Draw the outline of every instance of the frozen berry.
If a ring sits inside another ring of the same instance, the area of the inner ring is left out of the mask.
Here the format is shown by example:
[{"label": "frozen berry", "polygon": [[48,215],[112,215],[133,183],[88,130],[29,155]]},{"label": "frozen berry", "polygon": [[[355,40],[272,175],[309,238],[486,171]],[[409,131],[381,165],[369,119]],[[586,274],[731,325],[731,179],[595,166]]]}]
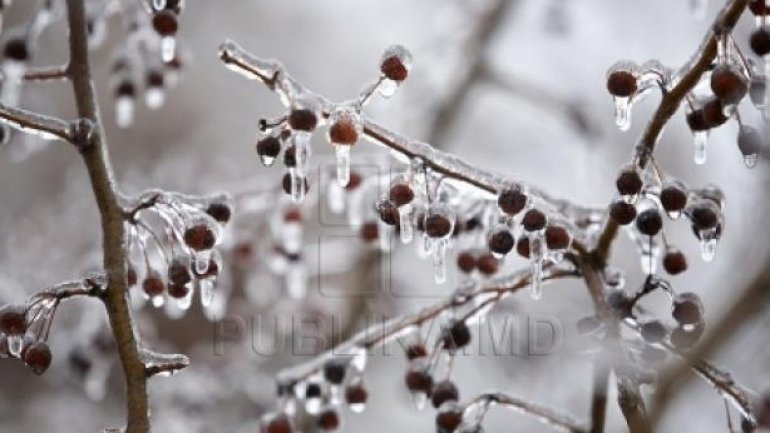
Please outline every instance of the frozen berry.
[{"label": "frozen berry", "polygon": [[162,10],[155,13],[152,19],[153,27],[159,35],[166,37],[173,36],[177,33],[178,27],[178,22],[176,14],[174,12],[167,10]]},{"label": "frozen berry", "polygon": [[753,15],[762,16],[770,14],[770,7],[766,5],[765,0],[750,0],[748,6]]},{"label": "frozen berry", "polygon": [[129,80],[122,80],[115,88],[115,94],[116,98],[120,98],[125,97],[130,98],[134,98],[136,93],[136,89],[134,83]]},{"label": "frozen berry", "polygon": [[145,77],[145,81],[148,88],[162,88],[164,85],[164,76],[162,72],[156,69],[148,71]]},{"label": "frozen berry", "polygon": [[283,159],[284,165],[288,168],[292,168],[296,167],[297,163],[296,158],[296,145],[291,145],[286,148],[284,152]]},{"label": "frozen berry", "polygon": [[709,123],[705,120],[704,111],[701,109],[690,110],[686,115],[686,120],[691,130],[695,132],[705,131],[709,129],[710,127]]},{"label": "frozen berry", "polygon": [[27,365],[35,374],[40,375],[46,371],[50,365],[52,360],[52,354],[48,344],[42,341],[36,341],[29,346],[24,350],[23,359]]},{"label": "frozen berry", "polygon": [[448,401],[458,401],[459,397],[459,393],[457,388],[453,382],[449,380],[445,380],[438,383],[434,387],[431,396],[431,400],[434,407],[438,409],[444,403]]},{"label": "frozen berry", "polygon": [[714,98],[705,103],[702,108],[703,119],[708,128],[713,128],[722,125],[730,119],[724,114],[724,105],[720,99]]},{"label": "frozen berry", "polygon": [[520,256],[525,258],[529,258],[530,254],[529,239],[525,236],[521,236],[518,240],[516,244],[516,251]]},{"label": "frozen berry", "polygon": [[452,230],[452,222],[446,216],[438,214],[434,214],[424,217],[424,226],[425,232],[429,237],[436,238],[442,238],[450,234]]},{"label": "frozen berry", "polygon": [[456,431],[461,424],[463,419],[463,412],[460,406],[454,405],[448,406],[441,409],[436,416],[436,421],[437,431],[440,433],[452,433]]},{"label": "frozen berry", "polygon": [[452,351],[465,347],[470,343],[472,337],[469,329],[465,322],[461,320],[456,321],[444,331],[442,342],[444,349]]},{"label": "frozen berry", "polygon": [[333,384],[338,385],[342,383],[346,375],[347,365],[343,362],[339,360],[331,359],[326,362],[323,367],[323,371],[324,377],[329,383]]},{"label": "frozen berry", "polygon": [[179,285],[184,285],[191,281],[191,275],[188,263],[186,260],[179,258],[175,258],[169,266],[168,271],[168,278],[169,282]]},{"label": "frozen berry", "polygon": [[623,70],[616,70],[609,74],[607,78],[607,88],[610,94],[617,97],[629,97],[636,93],[638,86],[636,77],[632,72]]},{"label": "frozen berry", "polygon": [[19,37],[10,39],[6,43],[4,49],[4,55],[7,59],[19,62],[24,62],[28,60],[30,55],[27,43],[24,38]]},{"label": "frozen berry", "polygon": [[[282,180],[282,188],[286,194],[291,195],[292,191],[292,177],[290,173],[286,173]],[[303,185],[304,189],[304,193],[308,192],[310,184],[306,178],[302,178],[299,182],[300,185]]]},{"label": "frozen berry", "polygon": [[272,136],[268,136],[258,141],[256,145],[256,150],[259,156],[263,158],[276,158],[280,152],[281,148],[281,144],[280,140],[276,137]]},{"label": "frozen berry", "polygon": [[0,332],[11,335],[20,335],[27,331],[26,315],[27,310],[24,305],[7,305],[0,308]]},{"label": "frozen berry", "polygon": [[354,145],[358,140],[358,130],[352,120],[346,119],[341,119],[332,124],[329,128],[328,134],[329,136],[329,141],[334,144],[343,145]]},{"label": "frozen berry", "polygon": [[476,267],[476,259],[474,254],[467,251],[465,251],[458,254],[457,261],[457,265],[460,270],[465,273],[471,273]]},{"label": "frozen berry", "polygon": [[672,306],[672,316],[680,325],[694,325],[702,321],[703,313],[703,306],[698,294],[689,292],[679,294],[674,298]]},{"label": "frozen berry", "polygon": [[302,131],[312,131],[316,128],[318,120],[316,114],[312,110],[306,109],[292,109],[288,119],[289,125],[292,129]]},{"label": "frozen berry", "polygon": [[641,233],[650,236],[654,236],[658,234],[662,228],[663,223],[659,212],[655,209],[647,209],[639,214],[636,219],[636,227]]},{"label": "frozen berry", "polygon": [[386,224],[393,226],[399,224],[399,212],[396,206],[390,200],[384,200],[377,203],[377,211],[379,215],[381,220]]},{"label": "frozen berry", "polygon": [[664,185],[661,191],[660,196],[661,205],[666,212],[678,212],[684,209],[687,203],[687,194],[686,190],[682,184],[678,182],[672,182]]},{"label": "frozen berry", "polygon": [[399,56],[395,55],[383,59],[380,65],[380,70],[385,77],[393,81],[402,82],[407,78],[409,70],[407,66]]},{"label": "frozen berry", "polygon": [[169,296],[174,298],[179,299],[186,297],[190,292],[190,287],[185,284],[180,284],[169,282],[167,289]]},{"label": "frozen berry", "polygon": [[308,383],[305,389],[305,398],[307,399],[320,398],[322,395],[322,391],[321,386],[317,383]]},{"label": "frozen berry", "polygon": [[530,231],[536,231],[541,230],[545,227],[547,223],[547,219],[545,214],[541,211],[537,209],[529,209],[524,215],[522,219],[522,224],[525,230]]},{"label": "frozen berry", "polygon": [[764,56],[770,53],[770,31],[767,26],[763,26],[753,31],[750,37],[750,46],[753,52],[759,56]]},{"label": "frozen berry", "polygon": [[690,217],[695,230],[707,230],[716,227],[719,221],[718,209],[714,203],[706,200],[702,200],[691,208],[690,213]]},{"label": "frozen berry", "polygon": [[502,227],[493,231],[488,238],[488,245],[491,252],[501,255],[504,255],[511,251],[515,242],[514,238],[510,231]]},{"label": "frozen berry", "polygon": [[430,395],[433,385],[433,380],[428,371],[422,368],[410,369],[405,376],[405,382],[408,389],[412,392],[424,393]]},{"label": "frozen berry", "polygon": [[136,285],[137,283],[138,277],[136,271],[133,266],[129,266],[126,271],[126,282],[128,287],[132,287]]},{"label": "frozen berry", "polygon": [[616,179],[616,188],[621,195],[634,196],[640,192],[643,186],[643,182],[638,169],[635,165],[629,165],[621,169]]},{"label": "frozen berry", "polygon": [[317,423],[318,427],[322,430],[330,431],[335,430],[339,427],[340,422],[339,417],[337,411],[331,408],[323,410],[318,416]]},{"label": "frozen berry", "polygon": [[562,250],[567,249],[571,241],[571,236],[565,227],[558,225],[550,225],[546,227],[545,234],[545,240],[547,248],[551,250]]},{"label": "frozen berry", "polygon": [[359,234],[362,240],[367,243],[375,241],[379,239],[379,230],[378,226],[376,222],[367,222],[361,225]]},{"label": "frozen berry", "polygon": [[740,127],[738,138],[738,146],[740,151],[743,156],[749,156],[756,155],[760,152],[761,139],[758,131],[754,128],[747,126]]},{"label": "frozen berry", "polygon": [[142,283],[142,288],[145,294],[151,298],[162,294],[165,288],[164,282],[163,282],[161,277],[156,271],[151,271]]},{"label": "frozen berry", "polygon": [[191,248],[196,251],[210,250],[216,244],[216,238],[214,232],[209,227],[204,224],[200,224],[187,228],[183,236],[185,243]]},{"label": "frozen berry", "polygon": [[408,360],[414,360],[414,359],[426,357],[428,354],[426,347],[422,344],[412,344],[406,348],[406,355]]},{"label": "frozen berry", "polygon": [[354,384],[346,387],[345,392],[345,400],[347,404],[352,405],[356,405],[365,404],[368,399],[368,392],[364,386],[360,384]]},{"label": "frozen berry", "polygon": [[263,429],[263,433],[292,433],[293,431],[292,425],[288,415],[281,413],[274,416],[264,425]]},{"label": "frozen berry", "polygon": [[479,257],[477,263],[477,267],[480,273],[487,276],[495,274],[497,272],[499,264],[498,260],[491,254],[484,254]]},{"label": "frozen berry", "polygon": [[712,71],[711,80],[711,88],[715,95],[721,100],[730,104],[736,103],[742,99],[748,91],[747,80],[737,68],[729,65],[719,65]]},{"label": "frozen berry", "polygon": [[389,197],[391,201],[395,206],[400,207],[409,203],[414,199],[414,193],[409,185],[405,183],[396,183],[390,186]]},{"label": "frozen berry", "polygon": [[520,187],[517,186],[501,191],[498,197],[498,205],[501,211],[508,215],[512,216],[518,214],[526,205],[528,200],[526,194],[522,191]]},{"label": "frozen berry", "polygon": [[666,251],[666,252],[663,258],[663,266],[666,272],[671,275],[675,275],[679,274],[683,272],[687,269],[687,261],[685,255],[679,250],[670,246]]},{"label": "frozen berry", "polygon": [[232,214],[232,210],[228,204],[222,203],[210,203],[206,210],[207,214],[220,223],[227,223],[230,219]]},{"label": "frozen berry", "polygon": [[650,343],[657,343],[663,340],[667,333],[667,329],[660,321],[656,320],[649,320],[641,324],[641,332],[642,338],[646,341]]}]

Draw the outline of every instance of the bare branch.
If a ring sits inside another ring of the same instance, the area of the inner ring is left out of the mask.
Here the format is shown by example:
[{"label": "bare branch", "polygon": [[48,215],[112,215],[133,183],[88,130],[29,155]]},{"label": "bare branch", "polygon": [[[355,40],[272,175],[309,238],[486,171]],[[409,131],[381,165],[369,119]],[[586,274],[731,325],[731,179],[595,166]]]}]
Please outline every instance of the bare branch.
[{"label": "bare branch", "polygon": [[29,69],[23,76],[23,80],[28,81],[59,81],[69,79],[69,65],[61,65],[63,66]]},{"label": "bare branch", "polygon": [[0,121],[20,131],[33,134],[47,140],[60,139],[70,142],[74,141],[73,140],[71,124],[61,119],[32,112],[27,110],[11,107],[0,103]]},{"label": "bare branch", "polygon": [[545,407],[514,397],[501,393],[487,393],[477,397],[469,405],[478,404],[489,404],[503,406],[533,417],[539,421],[552,427],[560,431],[571,433],[580,433],[589,432],[584,423],[579,421],[568,415],[557,412],[549,408]]}]

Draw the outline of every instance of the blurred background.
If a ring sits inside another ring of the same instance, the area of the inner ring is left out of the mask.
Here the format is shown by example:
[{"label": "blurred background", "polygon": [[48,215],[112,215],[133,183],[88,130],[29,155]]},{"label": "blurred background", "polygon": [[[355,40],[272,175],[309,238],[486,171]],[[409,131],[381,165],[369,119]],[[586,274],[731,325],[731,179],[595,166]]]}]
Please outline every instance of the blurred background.
[{"label": "blurred background", "polygon": [[[280,182],[283,170],[263,168],[254,150],[259,119],[284,113],[276,96],[267,89],[225,69],[217,57],[218,45],[231,38],[257,56],[280,59],[300,82],[338,102],[352,97],[377,77],[380,55],[391,43],[408,46],[414,58],[411,76],[392,99],[374,101],[365,111],[386,126],[434,144],[488,170],[536,185],[555,195],[591,206],[604,207],[614,195],[614,179],[659,100],[656,94],[634,107],[631,130],[620,133],[613,123],[612,102],[605,88],[606,70],[619,59],[656,60],[676,69],[695,51],[722,1],[708,0],[702,19],[694,18],[689,0],[449,0],[408,1],[298,0],[290,2],[189,0],[180,22],[180,48],[185,62],[179,80],[158,112],[138,105],[133,125],[125,129],[115,126],[110,72],[115,48],[126,35],[125,24],[116,16],[109,21],[107,40],[93,52],[93,68],[117,179],[127,194],[155,187],[191,194],[227,190],[239,196],[268,191]],[[767,291],[770,245],[765,226],[768,214],[768,164],[764,157],[753,171],[745,167],[736,145],[737,126],[733,121],[711,133],[707,164],[693,164],[692,136],[680,111],[665,129],[656,158],[663,171],[695,187],[718,184],[727,196],[726,227],[714,261],[708,264],[699,259],[698,245],[686,223],[666,223],[666,237],[689,255],[689,272],[671,279],[675,289],[697,292],[705,302],[707,333],[698,351],[755,390],[765,389],[770,378]],[[281,280],[268,274],[260,257],[239,260],[234,253],[222,286],[230,294],[225,320],[280,317],[316,321],[329,344],[332,317],[340,322],[343,333],[360,328],[365,319],[411,313],[452,293],[460,278],[452,269],[445,285],[434,284],[429,259],[415,259],[414,248],[400,247],[391,256],[369,251],[357,241],[357,229],[327,223],[318,211],[306,236],[310,268],[323,273],[310,279],[308,299],[297,301],[282,296]],[[60,142],[42,145],[33,138],[17,135],[0,150],[0,303],[19,302],[44,287],[98,269],[101,254],[98,217],[84,168],[75,150]],[[157,350],[189,354],[192,366],[171,378],[150,382],[155,432],[256,432],[259,416],[275,407],[273,375],[281,368],[308,359],[285,344],[269,356],[254,349],[253,331],[225,344],[224,354],[216,353],[214,343],[224,328],[207,320],[197,306],[178,321],[146,306],[138,313],[145,344]],[[123,393],[119,368],[109,343],[104,343],[105,313],[95,300],[64,303],[49,337],[55,359],[48,374],[37,378],[20,363],[0,359],[0,432],[94,432],[123,424]],[[546,288],[542,301],[516,295],[498,306],[490,317],[540,318],[558,324],[559,337],[547,357],[527,352],[497,356],[467,354],[458,358],[453,375],[464,399],[488,390],[500,390],[588,419],[591,383],[591,358],[573,329],[576,321],[592,312],[590,296],[578,281],[562,281]],[[407,363],[397,351],[371,358],[365,376],[371,397],[363,414],[344,413],[342,431],[433,431],[433,411],[415,412],[402,382]],[[663,388],[642,387],[659,431],[726,431],[724,404],[715,391],[670,361],[661,368]],[[69,119],[75,116],[70,87],[62,82],[26,84],[20,106]],[[42,67],[66,62],[66,26],[59,21],[42,34],[34,64]],[[486,431],[548,431],[548,427],[513,412],[493,410],[485,423]],[[637,287],[643,281],[634,244],[622,235],[614,248],[613,264],[626,270],[627,288]],[[4,35],[30,18],[36,2],[18,0],[3,13]],[[232,251],[242,239],[261,247],[246,212],[228,235]],[[353,151],[353,161],[382,161],[385,153],[363,142]],[[608,431],[624,430],[613,390],[610,395]],[[735,39],[744,47],[754,24],[747,13],[735,31]],[[746,101],[741,108],[742,121],[760,128],[762,116]],[[316,137],[314,155],[332,155],[323,137]],[[506,263],[513,270],[527,265],[518,257]]]}]

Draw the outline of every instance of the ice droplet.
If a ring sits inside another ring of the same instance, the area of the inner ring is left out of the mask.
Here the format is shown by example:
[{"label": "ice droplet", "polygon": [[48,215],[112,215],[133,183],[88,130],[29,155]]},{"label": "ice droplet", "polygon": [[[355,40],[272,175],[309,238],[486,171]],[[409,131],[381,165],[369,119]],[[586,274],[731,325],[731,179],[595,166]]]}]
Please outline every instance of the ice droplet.
[{"label": "ice droplet", "polygon": [[320,397],[310,397],[305,400],[305,409],[308,414],[312,415],[316,415],[320,413],[322,404]]},{"label": "ice droplet", "polygon": [[744,160],[744,164],[749,168],[754,168],[757,164],[759,156],[758,154],[752,154],[748,155],[744,155],[743,160]]},{"label": "ice droplet", "polygon": [[155,110],[161,107],[165,101],[165,91],[160,87],[154,86],[148,88],[145,92],[145,102],[148,108]]},{"label": "ice droplet", "polygon": [[213,281],[206,279],[199,281],[200,298],[201,304],[205,309],[211,306],[214,300],[214,291],[215,289]]},{"label": "ice droplet", "polygon": [[194,260],[195,272],[200,275],[205,274],[208,270],[210,262],[211,253],[209,249],[206,251],[200,251],[194,255]]},{"label": "ice droplet", "polygon": [[350,179],[350,150],[351,146],[347,145],[335,145],[337,182],[341,187],[346,187]]},{"label": "ice droplet", "polygon": [[292,136],[292,141],[295,146],[296,170],[298,175],[303,178],[306,177],[310,155],[310,145],[311,133],[303,131],[293,131]]},{"label": "ice droplet", "polygon": [[412,241],[413,237],[413,229],[411,216],[412,206],[408,204],[398,207],[399,216],[400,238],[402,243],[406,244]]},{"label": "ice droplet", "polygon": [[260,160],[261,162],[264,166],[269,167],[273,165],[276,160],[276,158],[272,156],[266,155],[259,155]]},{"label": "ice droplet", "polygon": [[390,98],[394,96],[399,86],[399,83],[393,80],[383,78],[378,87],[378,91],[383,98]]},{"label": "ice droplet", "polygon": [[366,403],[353,403],[348,405],[349,409],[353,412],[359,414],[365,411],[366,407]]},{"label": "ice droplet", "polygon": [[8,335],[7,338],[8,350],[11,356],[16,358],[20,357],[23,347],[23,335]]},{"label": "ice droplet", "polygon": [[165,302],[165,296],[161,294],[162,295],[157,295],[152,298],[151,301],[152,305],[156,308],[159,308],[163,306]]},{"label": "ice droplet", "polygon": [[694,151],[694,161],[696,164],[701,165],[705,163],[707,158],[707,153],[708,131],[697,131],[693,133]]},{"label": "ice droplet", "polygon": [[366,366],[368,358],[368,354],[367,350],[363,347],[358,346],[352,349],[352,357],[350,362],[350,366],[359,373],[363,372]]},{"label": "ice droplet", "polygon": [[716,229],[710,229],[708,230],[704,230],[699,233],[699,237],[700,239],[699,243],[701,252],[702,259],[706,262],[711,262],[714,258],[716,253],[716,249],[718,240],[716,236]]},{"label": "ice droplet", "polygon": [[132,97],[128,96],[121,96],[116,99],[115,104],[115,120],[118,127],[123,128],[130,126],[133,121],[134,113],[134,101]]},{"label": "ice droplet", "polygon": [[164,36],[161,40],[161,59],[165,62],[170,62],[174,59],[175,55],[176,47],[176,39],[172,36]]},{"label": "ice droplet", "polygon": [[530,295],[532,299],[539,300],[542,296],[543,261],[546,251],[545,243],[543,238],[543,234],[539,232],[535,232],[529,235],[530,255],[531,282],[530,289]]},{"label": "ice droplet", "polygon": [[425,408],[428,397],[425,392],[411,392],[411,396],[414,407],[419,411],[423,410]]},{"label": "ice droplet", "polygon": [[[177,305],[182,311],[186,311],[190,308],[192,304],[192,300],[194,292],[195,291],[190,288],[187,294],[183,297],[178,299],[176,303],[177,303]],[[190,283],[186,284],[189,286]]]},{"label": "ice droplet", "polygon": [[621,131],[626,131],[630,128],[631,122],[631,103],[629,97],[619,97],[615,96],[613,97],[615,109],[615,122]]}]

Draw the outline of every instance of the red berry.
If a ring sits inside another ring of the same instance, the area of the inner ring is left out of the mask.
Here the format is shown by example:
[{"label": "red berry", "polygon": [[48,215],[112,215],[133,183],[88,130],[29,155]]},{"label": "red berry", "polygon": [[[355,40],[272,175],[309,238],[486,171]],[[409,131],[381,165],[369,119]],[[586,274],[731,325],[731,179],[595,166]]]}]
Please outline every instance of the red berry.
[{"label": "red berry", "polygon": [[328,431],[335,430],[339,427],[340,423],[339,416],[336,410],[330,408],[326,409],[320,413],[317,420],[317,424],[320,429]]},{"label": "red berry", "polygon": [[436,415],[436,425],[439,433],[454,433],[462,423],[463,415],[462,409],[456,405],[447,406],[449,407],[442,408]]},{"label": "red berry", "polygon": [[351,119],[341,119],[331,125],[328,132],[330,142],[334,144],[343,145],[354,145],[358,140],[358,132],[356,126]]},{"label": "red berry", "polygon": [[636,219],[636,227],[641,233],[650,236],[654,236],[658,234],[662,228],[663,223],[659,212],[655,209],[647,209],[638,215]]},{"label": "red berry", "polygon": [[428,354],[426,347],[422,344],[412,344],[406,348],[406,355],[408,360],[413,360],[419,358],[425,358]]},{"label": "red berry", "polygon": [[142,288],[146,295],[150,297],[150,298],[161,295],[165,289],[165,285],[160,275],[155,271],[151,271],[148,275],[144,280],[142,284]]},{"label": "red berry", "polygon": [[558,225],[550,225],[546,227],[545,234],[545,240],[547,248],[551,250],[562,250],[567,249],[571,241],[571,236],[565,227]]},{"label": "red berry", "polygon": [[214,232],[209,227],[204,224],[200,224],[187,228],[183,235],[185,243],[191,248],[196,251],[210,250],[216,244],[216,238]]},{"label": "red berry", "polygon": [[524,194],[520,187],[517,186],[501,191],[498,197],[498,205],[501,211],[508,215],[513,216],[523,210],[526,205],[528,200],[526,194]]},{"label": "red berry", "polygon": [[438,214],[433,214],[425,217],[424,222],[425,233],[430,237],[435,238],[441,238],[449,235],[452,230],[452,222],[445,216]]},{"label": "red berry", "polygon": [[679,294],[674,298],[672,306],[672,317],[681,325],[694,325],[700,323],[703,317],[703,306],[699,296],[694,293],[687,292]]},{"label": "red berry", "polygon": [[318,120],[316,114],[312,110],[306,109],[292,109],[288,117],[289,126],[295,130],[311,132],[316,128]]},{"label": "red berry", "polygon": [[27,331],[26,315],[27,310],[24,305],[7,305],[0,308],[0,332],[11,335],[20,335]]},{"label": "red berry", "polygon": [[360,231],[360,236],[362,240],[368,243],[373,242],[379,239],[379,230],[378,226],[376,222],[366,222],[361,226]]},{"label": "red berry", "polygon": [[178,22],[176,14],[174,12],[167,10],[163,10],[155,13],[152,20],[153,27],[156,31],[156,32],[162,36],[173,36],[177,33],[178,27]]},{"label": "red berry", "polygon": [[547,223],[547,219],[545,214],[541,211],[533,208],[527,211],[524,215],[522,219],[522,225],[526,231],[536,231],[541,230],[545,227]]},{"label": "red berry", "polygon": [[711,80],[711,88],[715,95],[721,100],[730,104],[736,103],[745,96],[748,90],[747,80],[737,68],[729,65],[719,65],[712,71]]},{"label": "red berry", "polygon": [[173,284],[182,286],[186,284],[191,281],[192,277],[190,271],[189,264],[188,260],[181,258],[174,258],[169,266],[168,271],[168,279],[170,284],[173,283]]},{"label": "red berry", "polygon": [[687,261],[685,255],[679,250],[670,246],[666,251],[666,252],[663,258],[663,264],[665,271],[671,275],[675,275],[679,274],[683,272],[687,269]]},{"label": "red berry", "polygon": [[126,271],[126,279],[127,287],[132,287],[137,284],[137,280],[138,280],[137,274],[133,266],[129,265]]},{"label": "red berry", "polygon": [[478,258],[477,267],[480,273],[487,276],[494,274],[497,272],[499,264],[498,260],[490,254],[485,254]]},{"label": "red berry", "polygon": [[714,98],[705,103],[702,108],[703,119],[708,128],[713,128],[721,125],[727,122],[729,119],[724,113],[724,105],[720,99]]},{"label": "red berry", "polygon": [[528,237],[522,235],[518,240],[516,244],[516,251],[520,256],[525,258],[529,258],[530,254],[530,250],[529,241]]},{"label": "red berry", "polygon": [[610,206],[610,217],[616,222],[621,225],[626,225],[632,222],[636,218],[637,214],[636,207],[632,204],[627,203],[620,199],[616,199]]},{"label": "red berry", "polygon": [[387,200],[382,200],[377,205],[377,211],[379,215],[381,220],[386,224],[393,226],[399,224],[399,212],[396,206],[391,201]]},{"label": "red berry", "polygon": [[179,299],[186,297],[190,292],[190,288],[186,285],[169,282],[168,287],[168,293],[171,297]]},{"label": "red berry", "polygon": [[281,413],[274,416],[263,426],[262,431],[265,433],[293,433],[293,428],[291,422],[289,418],[286,414]]},{"label": "red berry", "polygon": [[618,70],[609,74],[607,80],[607,89],[611,95],[619,97],[629,97],[635,94],[638,89],[637,78],[631,71]]},{"label": "red berry", "polygon": [[470,330],[464,321],[459,320],[454,322],[453,324],[444,331],[443,339],[442,340],[443,348],[450,351],[454,351],[468,345],[472,338]]},{"label": "red berry", "polygon": [[346,189],[344,190],[350,191],[354,190],[361,184],[362,180],[362,179],[361,175],[354,171],[351,171],[348,183],[344,188]]},{"label": "red berry", "polygon": [[50,366],[52,359],[52,354],[48,345],[42,341],[36,341],[29,346],[24,350],[23,359],[29,368],[37,375],[42,375]]},{"label": "red berry", "polygon": [[457,258],[457,265],[460,270],[465,273],[471,273],[475,269],[476,265],[476,259],[473,253],[465,251],[460,253]]},{"label": "red berry", "polygon": [[408,389],[412,392],[424,393],[425,394],[430,395],[433,385],[433,380],[428,371],[423,368],[418,368],[416,369],[410,369],[405,376],[405,382]]},{"label": "red berry", "polygon": [[360,384],[355,384],[347,387],[345,391],[345,398],[346,402],[350,405],[361,404],[365,404],[368,399],[368,392],[364,386]]},{"label": "red berry", "polygon": [[488,238],[488,244],[490,251],[500,255],[504,255],[511,251],[514,246],[515,241],[513,236],[509,230],[503,227],[501,227],[491,232]]},{"label": "red berry", "polygon": [[389,192],[389,196],[390,200],[395,206],[400,207],[409,203],[414,199],[414,193],[409,185],[405,183],[397,183],[392,185]]},{"label": "red berry", "polygon": [[381,63],[380,70],[385,77],[393,81],[402,82],[407,78],[409,70],[402,60],[402,59],[395,55],[385,58]]},{"label": "red berry", "polygon": [[635,165],[628,165],[630,166],[623,167],[616,178],[616,186],[619,193],[623,195],[635,196],[640,192],[643,186],[643,182],[638,169]]}]

